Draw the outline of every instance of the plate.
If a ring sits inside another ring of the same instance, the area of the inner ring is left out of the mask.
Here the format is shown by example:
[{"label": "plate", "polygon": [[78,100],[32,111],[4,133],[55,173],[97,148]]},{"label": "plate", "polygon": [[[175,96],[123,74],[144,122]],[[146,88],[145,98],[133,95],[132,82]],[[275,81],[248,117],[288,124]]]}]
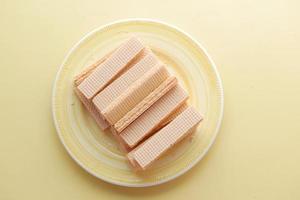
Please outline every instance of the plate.
[{"label": "plate", "polygon": [[[221,81],[214,63],[200,44],[186,33],[173,26],[161,22],[144,19],[130,19],[115,22],[101,27],[86,35],[72,48],[61,66],[56,78],[53,90],[52,108],[55,125],[60,139],[68,152],[77,163],[88,172],[98,178],[113,184],[131,187],[142,187],[156,185],[169,181],[183,174],[194,166],[206,153],[214,141],[221,123],[223,111],[223,93]],[[80,102],[73,91],[73,81],[75,76],[88,66],[112,50],[129,37],[130,34],[134,34],[150,47],[167,66],[179,79],[182,85],[188,90],[190,97],[188,101],[202,113],[204,117],[193,138],[184,140],[175,148],[159,160],[145,173],[134,173],[127,161],[124,153],[119,148],[111,134],[101,131]]]}]

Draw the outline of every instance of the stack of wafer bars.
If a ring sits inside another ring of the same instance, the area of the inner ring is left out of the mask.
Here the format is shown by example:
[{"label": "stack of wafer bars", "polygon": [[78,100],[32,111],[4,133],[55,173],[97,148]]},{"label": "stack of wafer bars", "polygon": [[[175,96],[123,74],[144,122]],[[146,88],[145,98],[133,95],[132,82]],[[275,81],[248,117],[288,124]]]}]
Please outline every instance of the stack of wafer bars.
[{"label": "stack of wafer bars", "polygon": [[171,148],[175,147],[178,142],[190,135],[202,119],[202,116],[192,107],[187,104],[188,94],[177,81],[177,78],[170,74],[165,64],[160,61],[149,48],[142,44],[140,40],[135,37],[132,37],[117,48],[88,68],[75,78],[75,92],[88,111],[93,117],[102,130],[110,129],[112,134],[115,136],[121,147],[127,154],[128,159],[135,170],[145,170],[164,154]]}]

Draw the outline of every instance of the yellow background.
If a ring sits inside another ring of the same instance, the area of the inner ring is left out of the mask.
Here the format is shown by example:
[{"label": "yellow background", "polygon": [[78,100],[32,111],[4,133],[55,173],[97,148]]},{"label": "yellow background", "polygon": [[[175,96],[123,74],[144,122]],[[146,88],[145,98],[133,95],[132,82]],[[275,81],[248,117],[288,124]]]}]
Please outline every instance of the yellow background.
[{"label": "yellow background", "polygon": [[[0,200],[23,199],[121,199],[199,199],[203,200],[226,199],[273,199],[300,199],[300,19],[300,4],[298,0],[280,1],[275,0],[251,1],[200,1],[196,0],[170,1],[155,0],[149,1],[80,1],[74,0],[54,1],[18,1],[0,0],[0,65],[1,69],[0,88],[1,92],[0,103]],[[114,186],[103,182],[86,173],[69,157],[59,140],[54,127],[51,114],[51,90],[56,73],[63,59],[72,46],[86,33],[103,24],[128,17],[143,17],[157,19],[170,23],[181,28],[199,40],[206,48],[214,60],[222,77],[225,94],[225,103],[224,118],[220,132],[215,143],[205,158],[194,168],[183,176],[169,183],[150,188],[136,189]]]}]

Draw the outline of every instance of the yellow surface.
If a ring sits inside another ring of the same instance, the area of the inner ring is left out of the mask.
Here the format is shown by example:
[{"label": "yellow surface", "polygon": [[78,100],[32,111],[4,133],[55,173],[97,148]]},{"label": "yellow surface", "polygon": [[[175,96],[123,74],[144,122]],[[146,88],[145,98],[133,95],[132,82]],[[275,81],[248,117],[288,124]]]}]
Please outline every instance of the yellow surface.
[{"label": "yellow surface", "polygon": [[[298,1],[190,1],[186,0],[176,3],[172,1],[89,1],[1,1],[0,3],[0,64],[2,72],[1,82],[0,115],[0,199],[118,199],[122,198],[127,199],[210,199],[300,199],[300,104],[300,17]],[[205,46],[217,65],[222,78],[225,92],[225,108],[224,119],[220,133],[214,145],[205,158],[193,169],[183,176],[169,183],[151,188],[135,189],[112,186],[93,177],[81,169],[68,155],[57,137],[51,116],[51,91],[54,78],[59,66],[67,52],[84,34],[97,27],[111,21],[128,17],[146,17],[159,19],[178,26],[196,38]]]}]

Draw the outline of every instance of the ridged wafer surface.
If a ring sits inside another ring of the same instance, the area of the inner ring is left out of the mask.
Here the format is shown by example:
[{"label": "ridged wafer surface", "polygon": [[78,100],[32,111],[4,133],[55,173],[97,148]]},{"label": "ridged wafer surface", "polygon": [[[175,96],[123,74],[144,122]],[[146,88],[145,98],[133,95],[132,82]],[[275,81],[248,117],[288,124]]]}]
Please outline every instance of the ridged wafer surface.
[{"label": "ridged wafer surface", "polygon": [[106,108],[102,113],[107,120],[112,126],[116,123],[140,102],[159,86],[159,85],[170,76],[165,66],[159,64],[152,68],[146,73],[136,81],[123,93]]},{"label": "ridged wafer surface", "polygon": [[142,43],[137,39],[133,37],[123,44],[115,51],[103,62],[86,78],[81,82],[78,88],[83,95],[88,99],[90,99],[100,91],[106,86],[125,69],[130,62],[137,56],[139,52],[141,52],[144,47]]},{"label": "ridged wafer surface", "polygon": [[140,61],[133,66],[127,71],[109,85],[102,91],[93,98],[93,102],[97,108],[101,111],[105,109],[109,104],[119,96],[134,82],[149,70],[156,65],[159,61],[157,57],[152,53],[148,50],[147,54],[143,57],[140,60]]},{"label": "ridged wafer surface", "polygon": [[142,169],[146,169],[149,165],[157,159],[173,146],[180,141],[192,131],[202,119],[201,115],[193,107],[189,107],[166,126],[143,143],[131,152],[130,154]]},{"label": "ridged wafer surface", "polygon": [[130,124],[142,114],[158,100],[174,87],[176,86],[177,82],[177,81],[176,77],[169,77],[151,93],[139,103],[131,110],[121,119],[114,125],[114,127],[117,132],[121,132],[122,131]]},{"label": "ridged wafer surface", "polygon": [[181,86],[177,85],[156,102],[138,118],[128,126],[125,130],[120,133],[120,136],[128,146],[132,147],[134,146],[150,134],[174,112],[178,108],[187,100],[188,96],[186,92]]}]

